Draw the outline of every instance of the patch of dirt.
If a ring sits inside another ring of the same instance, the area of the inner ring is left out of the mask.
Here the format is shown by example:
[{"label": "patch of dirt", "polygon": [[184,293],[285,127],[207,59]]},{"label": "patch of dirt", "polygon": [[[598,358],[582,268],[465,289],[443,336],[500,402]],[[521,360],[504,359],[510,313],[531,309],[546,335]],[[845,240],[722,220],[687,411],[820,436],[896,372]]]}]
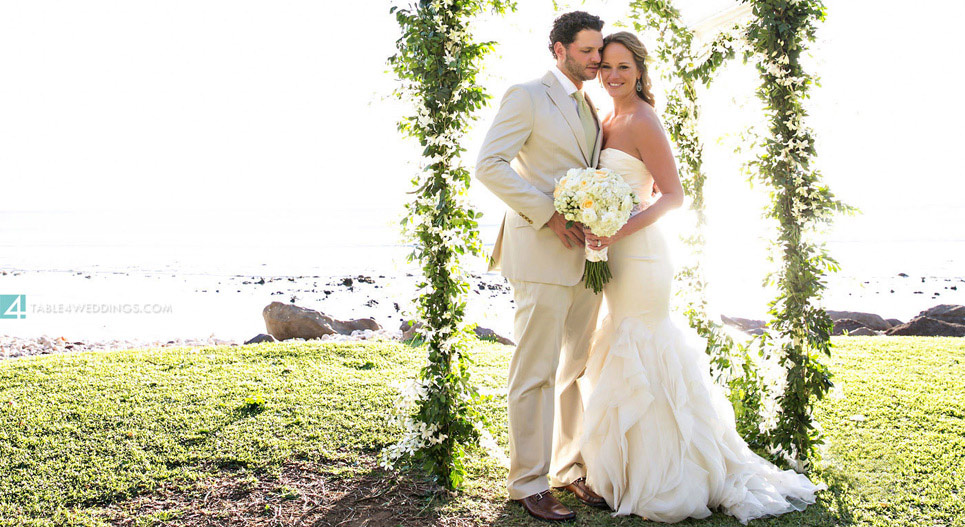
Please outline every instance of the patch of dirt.
[{"label": "patch of dirt", "polygon": [[185,491],[168,486],[130,500],[113,504],[102,509],[106,519],[116,526],[131,527],[153,526],[210,527],[236,526],[241,527],[381,527],[442,525],[456,527],[476,525],[472,520],[460,518],[439,519],[433,508],[449,498],[439,486],[385,472],[377,468],[373,460],[364,461],[361,475],[348,477],[328,474],[317,465],[303,461],[290,462],[283,466],[279,477],[269,476],[259,478],[240,471],[224,472]]}]

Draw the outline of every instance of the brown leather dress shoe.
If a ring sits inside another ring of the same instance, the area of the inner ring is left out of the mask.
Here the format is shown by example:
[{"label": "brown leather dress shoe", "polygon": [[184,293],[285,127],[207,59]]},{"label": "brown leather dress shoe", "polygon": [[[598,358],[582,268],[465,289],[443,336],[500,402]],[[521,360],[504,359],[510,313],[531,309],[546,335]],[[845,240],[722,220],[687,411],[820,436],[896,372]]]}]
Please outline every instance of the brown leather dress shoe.
[{"label": "brown leather dress shoe", "polygon": [[537,493],[522,499],[514,500],[520,503],[527,512],[538,519],[549,521],[565,521],[575,519],[575,513],[561,503],[548,491]]},{"label": "brown leather dress shoe", "polygon": [[556,487],[557,490],[566,490],[574,494],[576,498],[585,504],[590,506],[610,509],[604,498],[603,498],[591,490],[585,483],[585,478],[579,478],[566,486],[562,487]]}]

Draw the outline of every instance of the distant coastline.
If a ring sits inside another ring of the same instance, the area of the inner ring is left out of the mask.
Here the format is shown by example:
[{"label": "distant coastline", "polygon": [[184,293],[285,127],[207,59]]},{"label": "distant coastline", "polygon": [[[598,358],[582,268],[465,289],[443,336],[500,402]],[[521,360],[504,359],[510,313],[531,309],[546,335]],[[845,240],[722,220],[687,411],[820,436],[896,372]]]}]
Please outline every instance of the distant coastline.
[{"label": "distant coastline", "polygon": [[[271,301],[291,301],[342,318],[374,316],[385,327],[397,325],[411,305],[418,268],[405,261],[410,248],[401,243],[397,224],[375,215],[352,217],[344,231],[314,220],[308,212],[270,213],[203,211],[147,215],[124,223],[114,213],[95,211],[52,214],[0,212],[0,273],[0,294],[26,294],[36,301],[170,302],[183,317],[48,317],[15,327],[16,321],[0,320],[0,334],[46,334],[52,337],[84,334],[99,338],[114,335],[164,339],[214,337],[230,340],[245,340],[265,329],[259,311]],[[948,240],[893,240],[882,230],[873,241],[828,241],[828,249],[841,265],[840,273],[829,275],[824,304],[828,309],[877,313],[886,318],[907,319],[936,304],[965,304],[965,240],[948,231]],[[724,240],[719,237],[711,241],[731,250],[725,265],[708,268],[710,305],[719,315],[764,319],[771,295],[760,287],[764,257],[752,252],[744,232]],[[508,336],[512,331],[511,292],[500,291],[497,299],[473,291],[468,309],[478,322]],[[361,275],[375,277],[377,286],[361,295],[359,289],[336,294],[330,284]],[[478,282],[506,285],[499,273],[487,273],[482,260],[473,260],[468,268]],[[482,239],[492,245],[499,224],[487,222],[480,226]],[[923,236],[941,236],[946,230],[924,231]],[[251,283],[262,279],[272,286]]]}]

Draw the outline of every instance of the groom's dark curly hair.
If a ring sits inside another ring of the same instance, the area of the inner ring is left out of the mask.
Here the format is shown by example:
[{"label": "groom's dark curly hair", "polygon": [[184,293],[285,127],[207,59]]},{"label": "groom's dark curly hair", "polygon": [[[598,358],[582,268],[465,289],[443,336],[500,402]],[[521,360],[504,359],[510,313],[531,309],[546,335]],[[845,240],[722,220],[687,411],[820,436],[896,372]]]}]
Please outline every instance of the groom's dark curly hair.
[{"label": "groom's dark curly hair", "polygon": [[554,49],[555,42],[559,42],[566,46],[574,42],[576,36],[581,30],[590,29],[601,32],[604,24],[603,20],[596,16],[583,11],[573,11],[561,15],[555,19],[549,37],[549,49],[554,58],[556,58],[556,53]]}]

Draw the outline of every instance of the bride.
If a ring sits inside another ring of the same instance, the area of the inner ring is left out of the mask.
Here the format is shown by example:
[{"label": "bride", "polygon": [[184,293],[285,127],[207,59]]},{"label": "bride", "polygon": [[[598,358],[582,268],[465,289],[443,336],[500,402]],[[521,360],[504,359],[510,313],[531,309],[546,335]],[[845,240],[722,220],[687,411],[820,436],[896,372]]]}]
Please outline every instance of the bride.
[{"label": "bride", "polygon": [[745,523],[754,518],[799,510],[815,502],[815,492],[827,486],[813,484],[803,475],[781,470],[752,452],[737,433],[733,411],[722,390],[711,381],[703,343],[687,328],[686,334],[669,320],[669,301],[673,273],[665,240],[656,221],[667,211],[682,205],[683,193],[667,138],[656,114],[645,63],[646,49],[632,33],[618,32],[605,38],[599,77],[614,103],[614,111],[603,121],[604,143],[599,164],[620,174],[645,202],[657,186],[661,196],[638,213],[615,235],[606,239],[585,233],[588,246],[609,247],[609,263],[613,277],[604,292],[609,314],[596,334],[584,378],[590,390],[586,404],[581,448],[587,469],[586,484],[603,497],[617,515],[635,514],[661,523],[708,517],[716,507]]}]

